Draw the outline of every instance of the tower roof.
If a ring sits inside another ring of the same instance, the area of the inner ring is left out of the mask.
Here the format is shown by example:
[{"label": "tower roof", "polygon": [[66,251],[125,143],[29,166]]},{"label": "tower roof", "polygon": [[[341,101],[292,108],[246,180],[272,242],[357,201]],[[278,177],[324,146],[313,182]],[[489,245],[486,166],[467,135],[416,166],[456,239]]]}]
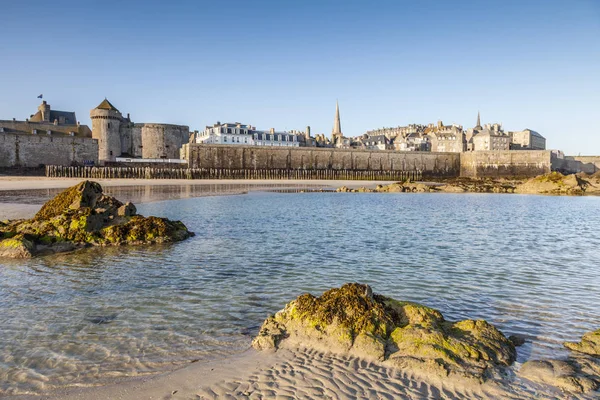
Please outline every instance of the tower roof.
[{"label": "tower roof", "polygon": [[340,135],[342,134],[341,127],[340,116],[339,109],[339,105],[336,99],[336,111],[332,133],[332,134],[336,135]]},{"label": "tower roof", "polygon": [[109,110],[120,111],[115,107],[114,107],[106,98],[95,108],[98,109]]},{"label": "tower roof", "polygon": [[476,129],[482,129],[480,121],[480,113],[478,110],[477,122],[475,128]]}]

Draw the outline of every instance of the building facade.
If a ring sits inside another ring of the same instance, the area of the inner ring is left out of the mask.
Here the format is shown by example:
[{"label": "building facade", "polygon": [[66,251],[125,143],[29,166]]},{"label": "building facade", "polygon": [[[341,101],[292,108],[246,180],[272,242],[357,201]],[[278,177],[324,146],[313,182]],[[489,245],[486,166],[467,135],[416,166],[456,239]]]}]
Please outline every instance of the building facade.
[{"label": "building facade", "polygon": [[256,130],[254,126],[238,123],[222,123],[218,122],[212,126],[207,126],[203,132],[198,133],[195,140],[196,143],[232,145],[261,146],[294,147],[298,147],[307,142],[306,137],[310,138],[310,130],[309,126],[304,134],[296,131],[288,132],[277,132],[273,127],[268,131]]},{"label": "building facade", "polygon": [[188,126],[157,123],[132,123],[129,114],[125,118],[118,109],[106,99],[95,108],[90,111],[90,117],[92,121],[92,135],[98,142],[100,162],[115,161],[117,157],[126,157],[152,159],[170,159],[179,158],[180,149],[184,143],[189,143],[190,132]]},{"label": "building facade", "polygon": [[546,150],[546,139],[542,135],[535,131],[528,129],[523,130],[515,132],[509,132],[510,140],[510,148],[514,150]]},{"label": "building facade", "polygon": [[429,136],[431,144],[431,151],[436,152],[461,152],[465,151],[466,145],[465,134],[461,125],[450,125],[448,126],[444,125],[442,121],[438,121],[437,125],[430,124],[425,130],[424,133]]}]

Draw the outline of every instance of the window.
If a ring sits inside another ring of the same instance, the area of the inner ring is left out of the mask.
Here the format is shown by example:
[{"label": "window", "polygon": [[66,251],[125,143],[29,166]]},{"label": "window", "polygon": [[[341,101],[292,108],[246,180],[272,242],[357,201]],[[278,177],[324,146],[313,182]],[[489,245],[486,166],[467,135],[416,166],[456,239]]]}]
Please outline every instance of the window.
[{"label": "window", "polygon": [[238,136],[236,141],[237,141],[238,144],[240,141]]},{"label": "window", "polygon": [[227,136],[223,136],[223,141],[226,142],[227,142]]},{"label": "window", "polygon": [[231,133],[231,128],[227,128],[227,133]]},{"label": "window", "polygon": [[112,128],[111,127],[111,123],[109,121],[107,124],[108,129]]}]

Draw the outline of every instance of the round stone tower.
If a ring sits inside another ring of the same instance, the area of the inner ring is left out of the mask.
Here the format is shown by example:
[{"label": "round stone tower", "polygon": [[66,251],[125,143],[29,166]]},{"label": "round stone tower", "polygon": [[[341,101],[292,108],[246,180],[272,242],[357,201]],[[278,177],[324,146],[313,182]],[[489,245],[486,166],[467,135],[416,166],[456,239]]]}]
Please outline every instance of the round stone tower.
[{"label": "round stone tower", "polygon": [[116,157],[121,156],[121,147],[120,126],[123,120],[122,115],[117,108],[112,105],[106,98],[100,105],[90,111],[90,117],[92,121],[92,137],[98,140],[99,156],[99,161],[115,161]]}]

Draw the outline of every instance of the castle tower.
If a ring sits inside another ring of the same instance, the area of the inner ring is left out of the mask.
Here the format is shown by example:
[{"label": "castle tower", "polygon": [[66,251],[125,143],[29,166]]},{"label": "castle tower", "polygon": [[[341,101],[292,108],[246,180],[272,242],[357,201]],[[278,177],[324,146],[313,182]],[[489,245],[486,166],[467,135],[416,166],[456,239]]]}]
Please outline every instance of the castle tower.
[{"label": "castle tower", "polygon": [[51,122],[50,119],[50,105],[44,100],[40,106],[38,106],[38,110],[41,114],[42,119],[42,122]]},{"label": "castle tower", "polygon": [[116,157],[121,156],[121,147],[120,126],[123,120],[122,114],[106,98],[98,106],[90,111],[90,117],[92,121],[92,137],[98,140],[99,156],[99,161],[115,161]]},{"label": "castle tower", "polygon": [[339,105],[336,99],[336,111],[332,133],[332,141],[335,143],[338,137],[340,138],[344,136],[343,135],[341,129],[341,125],[339,109]]}]

